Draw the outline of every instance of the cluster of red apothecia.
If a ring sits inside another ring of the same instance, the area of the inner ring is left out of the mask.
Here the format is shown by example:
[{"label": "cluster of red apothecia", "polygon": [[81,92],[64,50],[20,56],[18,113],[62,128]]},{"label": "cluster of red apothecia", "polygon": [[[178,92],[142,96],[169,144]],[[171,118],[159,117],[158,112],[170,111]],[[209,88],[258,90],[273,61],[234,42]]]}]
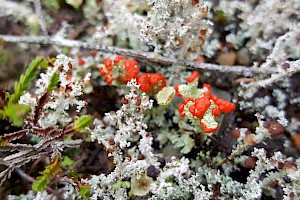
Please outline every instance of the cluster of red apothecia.
[{"label": "cluster of red apothecia", "polygon": [[[160,74],[150,73],[142,73],[140,76],[140,70],[138,64],[136,60],[128,60],[123,56],[117,56],[113,61],[108,58],[104,59],[103,63],[98,69],[100,73],[108,84],[112,84],[114,80],[115,81],[124,83],[128,82],[133,78],[137,80],[137,82],[140,86],[140,90],[144,92],[152,92],[157,93],[166,86],[166,82],[164,76]],[[178,104],[178,107],[181,118],[186,116],[184,109],[188,102],[191,102],[188,109],[191,114],[195,117],[199,119],[201,124],[203,128],[206,133],[211,133],[217,130],[219,127],[210,128],[203,122],[201,120],[203,116],[212,104],[212,101],[215,105],[211,112],[214,117],[218,117],[222,113],[227,113],[232,111],[235,109],[235,105],[233,103],[220,99],[216,96],[212,95],[210,91],[212,87],[208,84],[203,84],[203,88],[206,88],[207,91],[203,93],[202,97],[196,98],[184,98],[183,103]],[[196,80],[199,76],[199,72],[195,71],[187,78],[187,83],[191,83]],[[182,96],[179,91],[176,85],[175,90],[178,96]],[[121,70],[121,73],[117,72]]]},{"label": "cluster of red apothecia", "polygon": [[[218,97],[211,94],[211,86],[208,84],[203,84],[203,89],[204,87],[207,91],[203,93],[202,97],[196,98],[184,98],[183,103],[178,104],[178,108],[181,117],[185,117],[186,115],[185,110],[184,110],[188,103],[188,109],[191,114],[195,117],[199,119],[200,119],[200,123],[206,133],[210,133],[215,131],[219,128],[217,127],[210,128],[201,120],[203,116],[207,111],[212,104],[212,101],[216,106],[211,110],[213,117],[217,117],[222,113],[228,113],[234,110],[236,105],[232,103],[218,98]],[[187,78],[187,82],[190,83],[194,82],[199,76],[199,71],[195,71]],[[175,90],[178,96],[182,96],[182,95],[179,90],[179,86],[175,86]]]},{"label": "cluster of red apothecia", "polygon": [[124,83],[128,82],[132,79],[136,79],[138,84],[140,85],[140,90],[144,92],[152,92],[156,93],[164,87],[166,86],[166,82],[164,76],[160,74],[150,73],[142,73],[140,76],[140,69],[139,69],[137,61],[132,59],[128,59],[128,60],[123,56],[116,56],[116,57],[112,62],[112,60],[108,58],[104,59],[103,64],[98,69],[100,73],[105,79],[105,80],[108,84],[112,84],[114,80]]}]

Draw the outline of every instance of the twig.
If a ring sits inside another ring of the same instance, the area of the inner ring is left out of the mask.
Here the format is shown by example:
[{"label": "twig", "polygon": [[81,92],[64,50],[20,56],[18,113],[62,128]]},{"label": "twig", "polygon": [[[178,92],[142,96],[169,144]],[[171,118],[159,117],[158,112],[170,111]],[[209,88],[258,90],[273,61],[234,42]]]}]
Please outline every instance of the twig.
[{"label": "twig", "polygon": [[48,33],[45,23],[42,11],[41,6],[40,0],[34,0],[34,4],[35,10],[36,13],[38,18],[38,22],[40,26],[43,33],[43,35],[48,36]]},{"label": "twig", "polygon": [[33,162],[33,163],[30,168],[28,172],[28,174],[31,174],[33,170],[35,170],[40,161],[44,160],[46,160],[44,159],[48,157],[41,157],[39,158]]},{"label": "twig", "polygon": [[22,129],[24,130],[20,130],[12,133],[4,134],[4,135],[0,137],[2,139],[6,141],[4,142],[8,142],[7,143],[18,139],[24,136],[29,133],[29,129]]},{"label": "twig", "polygon": [[6,152],[10,151],[8,152],[19,151],[32,150],[35,148],[32,145],[28,144],[17,144],[9,143],[3,146],[0,146],[0,152]]},{"label": "twig", "polygon": [[260,88],[264,88],[273,84],[276,82],[281,81],[286,78],[293,76],[295,74],[300,72],[300,59],[295,61],[286,62],[289,66],[289,68],[287,70],[283,71],[280,73],[274,74],[269,78],[252,82],[246,85],[244,85],[246,88],[246,92],[242,95],[247,98],[252,98],[258,90]]},{"label": "twig", "polygon": [[135,50],[125,49],[116,47],[101,45],[94,44],[81,41],[70,40],[59,37],[33,36],[18,36],[4,35],[0,35],[0,39],[1,39],[7,42],[11,42],[16,43],[20,42],[41,44],[48,45],[53,45],[71,47],[75,47],[101,51],[102,52],[122,55],[130,57],[143,61],[162,64],[163,65],[180,65],[195,69],[199,69],[203,70],[214,71],[224,73],[233,73],[242,75],[247,76],[253,76],[256,74],[271,74],[278,73],[278,70],[275,68],[260,68],[256,67],[236,66],[226,66],[207,63],[203,63],[187,61],[185,60],[162,56],[158,54],[150,52],[146,52]]},{"label": "twig", "polygon": [[228,147],[224,144],[216,139],[215,137],[211,135],[207,135],[208,139],[209,138],[216,143],[225,149],[228,149]]},{"label": "twig", "polygon": [[[39,0],[34,0],[34,4],[35,12],[38,18],[38,22],[44,36],[49,38],[50,37],[48,32],[46,24],[44,18],[44,16],[41,5],[41,1]],[[61,48],[60,50],[56,45],[53,44],[54,49],[58,52],[61,52]]]},{"label": "twig", "polygon": [[[16,168],[15,171],[20,177],[27,181],[32,183],[35,182],[35,179],[29,175],[24,172],[24,171],[19,168]],[[46,186],[46,190],[53,194],[54,195],[58,198],[60,198],[60,194],[56,191],[51,188],[52,187]]]}]

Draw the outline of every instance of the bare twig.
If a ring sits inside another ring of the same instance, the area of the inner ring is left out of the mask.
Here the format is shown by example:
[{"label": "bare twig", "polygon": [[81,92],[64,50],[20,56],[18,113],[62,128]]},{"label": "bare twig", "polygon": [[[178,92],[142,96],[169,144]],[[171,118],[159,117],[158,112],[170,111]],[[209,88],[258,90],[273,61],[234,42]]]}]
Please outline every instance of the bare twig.
[{"label": "bare twig", "polygon": [[[79,146],[82,140],[77,140],[65,142],[60,142],[61,137],[67,134],[66,133],[71,134],[73,132],[68,129],[65,130],[61,129],[56,129],[50,128],[49,132],[51,135],[42,135],[43,139],[39,143],[32,146],[24,144],[13,144],[9,143],[4,146],[0,148],[0,150],[4,151],[11,150],[14,152],[16,148],[20,147],[22,150],[16,153],[9,155],[4,158],[0,158],[0,164],[8,166],[8,168],[0,173],[0,187],[4,181],[10,177],[11,173],[14,169],[22,166],[32,160],[38,159],[47,155],[48,156],[51,154],[59,154],[59,151],[61,151],[66,147],[75,147]],[[39,135],[35,134],[37,129],[29,129],[34,133],[32,134]]]},{"label": "bare twig", "polygon": [[[44,36],[49,38],[50,37],[48,32],[46,24],[44,18],[44,16],[41,5],[41,1],[39,0],[34,0],[34,6],[35,12],[38,18],[38,22]],[[58,52],[62,52],[61,51],[57,46],[53,44],[54,49]]]},{"label": "bare twig", "polygon": [[208,139],[209,138],[216,143],[225,149],[228,149],[228,147],[220,141],[218,141],[215,137],[211,135],[207,135]]},{"label": "bare twig", "polygon": [[[24,171],[19,168],[16,168],[15,171],[21,178],[27,181],[32,183],[35,182],[35,179],[29,175],[24,172]],[[52,187],[46,186],[46,190],[54,195],[58,198],[60,198],[60,194],[56,191],[51,188]]]},{"label": "bare twig", "polygon": [[46,157],[41,157],[39,158],[33,162],[33,163],[30,167],[30,168],[27,173],[30,174],[31,174],[33,170],[35,170],[37,166],[39,163],[39,162],[44,161],[48,158]]},{"label": "bare twig", "polygon": [[60,141],[56,143],[56,146],[61,149],[66,148],[75,148],[80,146],[83,141],[84,140],[78,139],[76,140],[64,141]]},{"label": "bare twig", "polygon": [[35,179],[24,172],[20,168],[16,168],[15,171],[20,177],[29,182],[33,183],[35,180]]},{"label": "bare twig", "polygon": [[10,164],[10,163],[1,158],[0,159],[0,164],[2,165],[9,166]]},{"label": "bare twig", "polygon": [[289,68],[288,69],[284,71],[283,69],[281,73],[278,73],[274,74],[269,78],[267,78],[262,80],[258,80],[254,82],[250,82],[249,84],[245,85],[246,89],[245,93],[242,95],[247,98],[252,98],[255,94],[259,88],[264,88],[273,84],[276,82],[281,81],[286,78],[293,76],[295,74],[300,72],[300,58],[299,60],[287,62],[287,63],[289,66]]},{"label": "bare twig", "polygon": [[0,152],[6,152],[11,151],[9,152],[18,151],[32,150],[35,148],[31,145],[27,144],[18,144],[8,143],[8,144],[4,146],[0,146]]},{"label": "bare twig", "polygon": [[10,178],[11,176],[11,174],[14,169],[15,168],[11,166],[9,167],[4,170],[0,172],[0,185],[2,185],[5,181],[6,180]]},{"label": "bare twig", "polygon": [[38,22],[40,26],[43,33],[43,35],[48,36],[48,33],[44,19],[41,7],[41,3],[40,0],[34,0],[34,4],[35,10],[36,13],[38,18]]},{"label": "bare twig", "polygon": [[20,42],[41,44],[48,45],[53,45],[71,47],[75,47],[96,50],[107,53],[117,54],[135,58],[136,59],[147,62],[158,63],[162,65],[180,65],[195,69],[199,69],[203,70],[219,72],[224,73],[233,73],[242,75],[247,76],[253,76],[256,74],[271,74],[278,73],[277,68],[260,68],[256,67],[236,66],[226,66],[207,63],[192,62],[181,59],[174,58],[162,56],[158,54],[150,52],[146,52],[135,50],[125,49],[116,47],[101,45],[94,44],[80,41],[70,40],[59,37],[34,36],[20,36],[0,35],[0,39],[1,39],[7,42],[11,42],[16,43]]},{"label": "bare twig", "polygon": [[18,139],[24,136],[29,133],[29,129],[25,129],[11,133],[7,134],[4,134],[4,135],[0,137],[2,139],[6,141],[4,142],[8,142],[7,143]]}]

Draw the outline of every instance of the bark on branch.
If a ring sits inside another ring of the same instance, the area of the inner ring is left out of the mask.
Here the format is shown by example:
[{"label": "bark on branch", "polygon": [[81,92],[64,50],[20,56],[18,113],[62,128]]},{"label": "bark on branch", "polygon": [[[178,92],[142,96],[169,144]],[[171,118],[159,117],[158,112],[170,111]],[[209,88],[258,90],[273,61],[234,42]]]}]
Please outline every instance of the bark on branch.
[{"label": "bark on branch", "polygon": [[100,51],[106,53],[117,54],[134,58],[141,61],[147,62],[158,63],[162,65],[180,65],[195,69],[199,69],[208,71],[212,71],[224,73],[232,73],[250,77],[259,74],[263,74],[268,75],[273,74],[279,72],[274,68],[264,68],[241,66],[228,66],[205,63],[193,62],[185,60],[162,56],[158,54],[150,52],[146,52],[135,50],[121,48],[109,46],[101,45],[94,44],[81,41],[72,40],[66,39],[60,37],[34,36],[20,36],[4,35],[0,35],[0,39],[6,42],[11,42],[16,43],[20,42],[37,44],[62,46],[69,47],[75,47],[87,49]]}]

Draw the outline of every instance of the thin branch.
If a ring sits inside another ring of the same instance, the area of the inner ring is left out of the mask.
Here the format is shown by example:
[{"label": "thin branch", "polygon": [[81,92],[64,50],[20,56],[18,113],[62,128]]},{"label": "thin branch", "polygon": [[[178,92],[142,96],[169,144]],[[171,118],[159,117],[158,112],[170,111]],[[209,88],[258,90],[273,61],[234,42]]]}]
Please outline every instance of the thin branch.
[{"label": "thin branch", "polygon": [[256,74],[271,74],[278,73],[278,70],[275,68],[264,68],[241,66],[225,66],[207,63],[203,63],[187,61],[185,60],[162,56],[158,54],[150,52],[146,52],[135,50],[125,49],[116,47],[101,45],[94,44],[80,41],[64,39],[60,37],[33,36],[20,36],[0,35],[0,37],[3,41],[16,43],[20,42],[41,44],[48,45],[53,45],[71,47],[75,47],[93,50],[97,50],[102,52],[122,55],[130,57],[143,61],[162,64],[163,65],[180,65],[195,69],[198,69],[210,71],[214,71],[224,73],[233,73],[242,75],[247,76],[253,76]]},{"label": "thin branch", "polygon": [[36,13],[38,18],[38,22],[40,26],[43,33],[43,35],[48,36],[48,33],[44,19],[41,7],[41,3],[40,0],[34,0],[34,4],[35,10]]},{"label": "thin branch", "polygon": [[11,133],[7,134],[5,134],[2,136],[0,138],[6,141],[7,143],[18,139],[24,136],[29,133],[29,130],[28,129],[25,129]]},{"label": "thin branch", "polygon": [[44,160],[46,160],[47,157],[41,157],[37,159],[36,159],[30,167],[30,168],[27,173],[29,174],[33,173],[31,172],[36,169],[39,163],[40,162]]},{"label": "thin branch", "polygon": [[[73,125],[74,124],[70,124],[61,129],[54,127],[48,127],[43,129],[41,128],[35,127],[12,133],[6,134],[0,138],[4,144],[3,146],[0,146],[0,151],[9,151],[13,154],[7,155],[4,159],[0,158],[0,164],[7,166],[5,170],[0,172],[0,187],[4,181],[10,177],[11,173],[14,169],[22,166],[32,160],[36,160],[41,158],[52,153],[52,155],[60,155],[60,151],[63,151],[63,148],[70,147],[78,147],[82,143],[81,139],[69,141],[60,141],[61,138],[67,134],[74,132]],[[13,144],[8,142],[19,138],[27,134],[29,132],[35,135],[40,136],[43,138],[40,142],[34,145],[22,144]],[[20,152],[13,153],[18,150]]]},{"label": "thin branch", "polygon": [[[8,156],[3,159],[0,159],[0,163],[5,165],[9,167],[0,173],[0,187],[4,182],[4,181],[10,178],[12,171],[16,168],[20,167],[25,164],[31,161],[47,155],[47,153],[40,153],[27,150],[27,151],[20,152],[12,155],[13,156]],[[36,153],[35,155],[31,155],[34,153]]]},{"label": "thin branch", "polygon": [[245,94],[244,92],[243,96],[247,98],[251,98],[255,95],[259,88],[264,88],[273,84],[276,82],[281,81],[286,78],[293,76],[295,74],[300,72],[300,59],[295,61],[286,62],[289,66],[290,67],[286,70],[282,70],[281,73],[274,74],[269,78],[261,80],[255,81],[256,82],[251,82],[243,86],[246,88]]},{"label": "thin branch", "polygon": [[211,135],[207,135],[208,139],[209,138],[216,143],[225,149],[228,149],[228,147],[220,141],[218,141],[215,137]]},{"label": "thin branch", "polygon": [[[31,182],[31,183],[35,182],[35,179],[29,175],[24,172],[24,171],[19,168],[16,168],[15,171],[20,177],[26,181]],[[54,195],[59,198],[60,198],[60,194],[56,191],[51,188],[52,187],[46,186],[46,190]]]},{"label": "thin branch", "polygon": [[1,158],[0,159],[0,163],[1,165],[10,166],[10,163]]},{"label": "thin branch", "polygon": [[33,150],[34,150],[34,147],[32,145],[26,144],[17,144],[9,143],[4,146],[0,146],[0,152],[4,152],[11,151],[9,152],[18,151]]},{"label": "thin branch", "polygon": [[10,178],[11,174],[14,169],[14,168],[13,166],[9,166],[8,168],[0,172],[0,186],[2,186],[2,185],[6,180]]},{"label": "thin branch", "polygon": [[43,94],[39,99],[36,106],[35,107],[34,113],[35,111],[34,117],[33,124],[36,125],[39,119],[39,117],[41,114],[43,107],[47,102],[48,98],[48,94],[47,92]]},{"label": "thin branch", "polygon": [[76,139],[78,140],[63,141],[56,142],[55,145],[58,146],[56,147],[60,149],[67,148],[75,148],[80,146],[83,141],[80,139]]},{"label": "thin branch", "polygon": [[[39,25],[41,29],[44,36],[49,38],[49,34],[47,28],[44,18],[44,14],[42,10],[41,1],[39,0],[34,0],[34,6],[35,12],[37,16]],[[53,45],[54,49],[58,52],[62,52],[61,51],[56,45]]]}]

